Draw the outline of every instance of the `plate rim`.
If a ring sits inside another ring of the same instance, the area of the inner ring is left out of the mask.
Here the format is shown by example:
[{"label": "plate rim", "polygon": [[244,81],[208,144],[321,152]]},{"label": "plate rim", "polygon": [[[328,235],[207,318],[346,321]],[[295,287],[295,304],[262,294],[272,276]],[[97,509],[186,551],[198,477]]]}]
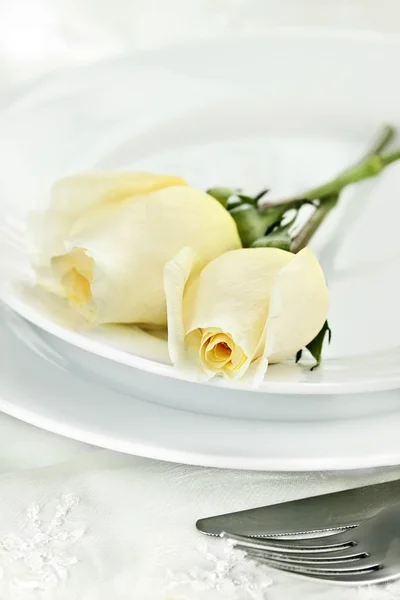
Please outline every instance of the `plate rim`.
[{"label": "plate rim", "polygon": [[[20,396],[27,396],[28,406],[18,405],[18,393],[7,399],[4,386],[0,391],[0,410],[10,416],[37,427],[80,442],[118,452],[169,462],[198,466],[257,471],[290,472],[348,470],[400,465],[400,444],[395,448],[369,454],[358,453],[350,458],[341,456],[322,456],[315,446],[314,456],[302,455],[295,443],[291,457],[268,456],[268,444],[271,444],[267,431],[268,427],[275,429],[280,424],[276,422],[265,422],[257,433],[263,444],[261,455],[241,456],[237,454],[221,452],[215,432],[214,446],[211,450],[207,433],[210,425],[219,426],[222,421],[229,429],[237,427],[237,419],[207,415],[200,415],[168,407],[160,406],[138,399],[128,399],[137,405],[138,416],[143,415],[143,409],[150,411],[150,418],[156,413],[182,422],[186,418],[197,430],[200,419],[205,430],[195,432],[204,442],[202,451],[188,450],[176,447],[175,433],[171,432],[169,448],[161,444],[157,446],[151,441],[144,443],[139,441],[118,439],[117,434],[109,435],[95,430],[103,428],[97,424],[90,432],[82,422],[86,418],[69,414],[69,422],[64,422],[57,419],[54,413],[54,395],[48,382],[48,363],[40,356],[18,338],[7,322],[7,317],[0,307],[0,324],[3,320],[7,335],[11,341],[11,353],[16,361],[20,360],[21,353],[25,353],[25,357],[39,361],[39,368],[31,369],[38,387],[48,391],[47,414],[35,408],[29,386],[29,394],[24,390],[25,378],[13,378],[12,373],[7,375],[7,367],[3,367],[5,376],[1,381],[11,380],[14,391],[19,389]],[[339,423],[352,432],[354,424],[364,421],[374,428],[378,424],[390,423],[393,432],[389,443],[399,442],[397,433],[400,420],[400,406],[398,411],[390,411],[379,416],[362,417],[361,419],[346,419],[336,422],[306,422],[311,429],[326,428],[324,435],[330,435],[332,440],[337,438],[335,431]],[[62,385],[58,388],[66,399],[78,388],[82,388],[82,396],[88,390],[108,395],[112,404],[112,397],[129,398],[112,390],[104,390],[96,384],[77,377],[72,372],[52,367],[56,380],[58,371],[61,379],[66,376],[71,382],[71,392]],[[293,423],[285,423],[287,436],[292,435]],[[347,443],[354,447],[352,433],[347,432]],[[250,423],[243,419],[240,426],[244,432]],[[109,425],[107,415],[103,415],[104,429]],[[237,440],[237,431],[232,431],[232,439]],[[305,422],[299,422],[296,427],[304,427]],[[385,444],[388,444],[389,437],[384,435]],[[76,402],[75,406],[81,406],[81,402]],[[301,435],[307,435],[306,431]]]},{"label": "plate rim", "polygon": [[[107,346],[106,344],[86,337],[72,330],[69,330],[40,314],[17,297],[9,296],[6,292],[2,295],[0,290],[0,300],[4,301],[7,306],[29,322],[50,334],[69,344],[92,354],[122,365],[148,373],[171,379],[189,382],[193,384],[225,388],[232,387],[222,378],[215,378],[205,383],[199,384],[188,379],[172,366]],[[256,389],[244,387],[240,388],[262,393],[270,393],[282,395],[287,394],[303,396],[310,395],[354,394],[365,392],[382,392],[400,389],[400,371],[399,374],[381,381],[372,379],[368,380],[341,382],[303,382],[279,381],[275,382],[265,381]]]}]

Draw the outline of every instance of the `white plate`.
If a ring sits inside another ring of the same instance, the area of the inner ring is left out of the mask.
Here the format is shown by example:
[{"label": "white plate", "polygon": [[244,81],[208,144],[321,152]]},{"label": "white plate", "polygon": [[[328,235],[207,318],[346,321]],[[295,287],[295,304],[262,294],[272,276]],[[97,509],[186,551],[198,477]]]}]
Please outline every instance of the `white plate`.
[{"label": "white plate", "polygon": [[[302,470],[350,469],[400,464],[400,440],[398,435],[400,424],[399,391],[375,394],[353,395],[349,401],[363,401],[370,410],[374,406],[377,414],[362,418],[324,421],[296,421],[289,417],[285,422],[254,419],[245,420],[208,416],[159,406],[154,403],[138,400],[89,382],[74,376],[75,369],[37,335],[33,327],[12,312],[7,315],[0,309],[0,346],[2,358],[0,365],[0,410],[22,420],[50,431],[78,440],[114,450],[142,456],[183,463],[227,468],[289,471]],[[271,396],[271,401],[278,403],[281,397]],[[326,397],[319,400],[323,403],[330,404]]]},{"label": "white plate", "polygon": [[[1,137],[0,210],[3,221],[1,293],[4,300],[24,317],[61,339],[91,353],[91,368],[109,384],[133,395],[143,393],[139,379],[147,378],[150,387],[157,390],[157,401],[171,406],[189,405],[193,410],[204,411],[204,395],[219,414],[224,412],[234,392],[221,380],[206,387],[182,382],[168,360],[165,342],[134,332],[105,329],[88,333],[76,322],[74,330],[65,326],[65,306],[56,315],[29,287],[32,277],[24,237],[24,222],[30,209],[47,206],[51,181],[68,173],[89,168],[129,168],[177,172],[202,189],[215,184],[241,185],[253,190],[269,184],[277,195],[302,190],[332,175],[363,153],[373,133],[385,120],[400,126],[400,88],[394,74],[400,61],[400,42],[394,38],[328,33],[279,31],[255,40],[226,40],[176,47],[57,74],[42,81],[14,102],[0,120]],[[313,243],[329,281],[332,303],[329,319],[333,330],[333,342],[322,368],[313,372],[293,364],[270,368],[260,391],[285,394],[341,394],[394,389],[400,387],[400,238],[398,234],[400,165],[394,164],[377,180],[348,190],[334,214]],[[234,410],[236,416],[250,416],[247,402],[242,402],[242,409]],[[59,349],[73,359],[74,352],[61,344]]]}]

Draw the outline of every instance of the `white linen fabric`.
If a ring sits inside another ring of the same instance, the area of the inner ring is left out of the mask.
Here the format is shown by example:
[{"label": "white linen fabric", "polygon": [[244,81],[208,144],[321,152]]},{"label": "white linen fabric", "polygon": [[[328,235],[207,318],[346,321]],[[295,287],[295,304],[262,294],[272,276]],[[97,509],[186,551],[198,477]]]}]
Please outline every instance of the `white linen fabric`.
[{"label": "white linen fabric", "polygon": [[247,561],[242,554],[220,540],[204,537],[195,530],[195,521],[202,517],[400,477],[400,468],[344,473],[256,473],[183,466],[118,454],[66,440],[1,415],[0,420],[0,502],[0,599],[5,600],[215,600],[277,600],[318,598],[336,600],[400,598],[400,583],[380,589],[348,589],[299,579]]},{"label": "white linen fabric", "polygon": [[[60,438],[0,414],[0,600],[284,600],[321,598],[325,600],[379,599],[400,598],[400,583],[380,589],[347,589],[301,580],[249,563],[242,555],[220,540],[206,539],[196,532],[194,522],[201,517],[400,477],[400,468],[348,473],[288,474],[249,473],[180,466],[112,453]],[[10,98],[9,83],[23,83],[26,79],[56,68],[190,39],[203,39],[225,35],[252,35],[275,25],[335,27],[397,33],[400,21],[400,4],[395,0],[180,0],[0,0],[0,104]]]}]

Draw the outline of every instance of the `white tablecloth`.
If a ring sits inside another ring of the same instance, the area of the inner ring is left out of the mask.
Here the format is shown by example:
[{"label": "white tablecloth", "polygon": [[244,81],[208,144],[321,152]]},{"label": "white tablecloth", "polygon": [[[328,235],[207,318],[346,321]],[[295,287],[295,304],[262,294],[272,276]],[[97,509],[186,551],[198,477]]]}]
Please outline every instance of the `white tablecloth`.
[{"label": "white tablecloth", "polygon": [[197,518],[234,510],[400,477],[400,468],[364,472],[303,474],[238,472],[176,465],[113,453],[63,439],[4,416],[0,416],[0,590],[0,599],[47,600],[209,600],[217,599],[240,600],[284,600],[318,598],[337,600],[400,598],[400,584],[384,590],[349,590],[300,580],[250,564],[221,541],[203,537],[196,532],[194,525]]},{"label": "white tablecloth", "polygon": [[[400,598],[400,585],[385,589],[351,590],[300,580],[250,564],[222,541],[201,538],[193,524],[201,517],[400,477],[400,468],[366,472],[302,474],[247,473],[180,466],[111,453],[61,438],[0,415],[0,600],[28,599],[69,600],[209,600],[221,598],[232,600],[285,600],[315,598],[342,600],[360,598]],[[400,5],[398,0],[93,0],[0,0],[0,83],[6,95],[8,85],[61,66],[196,37],[218,36],[234,31],[239,35],[274,25],[305,25],[369,29],[396,33],[400,26]]]}]

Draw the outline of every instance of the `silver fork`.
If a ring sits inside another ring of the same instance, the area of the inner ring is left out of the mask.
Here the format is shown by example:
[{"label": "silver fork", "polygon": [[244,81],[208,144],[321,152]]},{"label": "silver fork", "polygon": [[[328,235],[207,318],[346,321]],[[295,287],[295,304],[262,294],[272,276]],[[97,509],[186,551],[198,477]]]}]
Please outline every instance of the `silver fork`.
[{"label": "silver fork", "polygon": [[221,534],[224,538],[232,541],[237,548],[246,552],[247,556],[251,559],[278,569],[318,579],[334,581],[350,585],[376,584],[392,581],[400,577],[400,504],[395,504],[351,530],[322,538],[313,538],[292,540],[260,539],[226,533]]}]

